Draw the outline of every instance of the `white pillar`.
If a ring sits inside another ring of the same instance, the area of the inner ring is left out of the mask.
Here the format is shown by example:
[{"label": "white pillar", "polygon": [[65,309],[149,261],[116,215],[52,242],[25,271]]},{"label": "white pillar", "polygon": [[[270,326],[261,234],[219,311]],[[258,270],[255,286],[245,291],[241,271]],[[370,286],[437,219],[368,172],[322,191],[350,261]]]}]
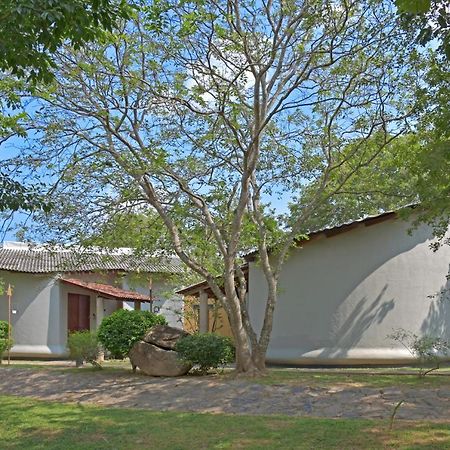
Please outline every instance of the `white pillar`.
[{"label": "white pillar", "polygon": [[[96,329],[97,331],[104,317],[104,299],[98,296],[96,298]],[[104,361],[104,353],[102,350],[99,355],[98,360],[100,362]]]},{"label": "white pillar", "polygon": [[98,329],[104,317],[104,301],[102,297],[97,296],[96,299],[96,330]]},{"label": "white pillar", "polygon": [[199,296],[199,330],[202,334],[209,331],[209,318],[208,301],[208,297],[207,293],[203,290],[201,290]]}]

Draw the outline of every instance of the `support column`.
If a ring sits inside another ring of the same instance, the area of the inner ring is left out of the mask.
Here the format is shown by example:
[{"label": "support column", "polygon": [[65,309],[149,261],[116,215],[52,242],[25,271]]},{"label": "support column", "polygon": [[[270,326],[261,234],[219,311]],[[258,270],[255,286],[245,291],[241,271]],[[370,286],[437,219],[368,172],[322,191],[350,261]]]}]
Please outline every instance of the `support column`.
[{"label": "support column", "polygon": [[97,331],[104,317],[104,301],[102,297],[97,296],[96,299],[96,329]]},{"label": "support column", "polygon": [[[104,317],[104,299],[98,296],[96,298],[96,329],[97,331]],[[102,350],[99,354],[98,361],[103,363],[104,359],[104,353]]]},{"label": "support column", "polygon": [[205,333],[209,331],[209,319],[208,298],[208,294],[203,290],[200,291],[199,300],[199,330],[201,333]]},{"label": "support column", "polygon": [[141,310],[141,302],[139,301],[134,301],[134,309],[137,310]]}]

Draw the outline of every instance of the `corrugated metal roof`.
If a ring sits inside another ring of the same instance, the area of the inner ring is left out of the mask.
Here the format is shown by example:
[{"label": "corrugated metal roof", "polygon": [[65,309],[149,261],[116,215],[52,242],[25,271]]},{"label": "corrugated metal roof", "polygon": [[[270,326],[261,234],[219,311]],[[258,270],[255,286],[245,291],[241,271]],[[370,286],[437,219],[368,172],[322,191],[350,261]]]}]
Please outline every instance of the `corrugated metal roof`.
[{"label": "corrugated metal roof", "polygon": [[81,252],[62,250],[64,251],[57,250],[29,249],[25,248],[21,249],[0,248],[0,270],[34,273],[74,272],[87,271],[96,271],[100,270],[111,271],[145,272],[154,273],[182,273],[182,264],[179,259],[166,257],[147,257],[142,255],[124,254],[116,254],[96,253],[87,251]]},{"label": "corrugated metal roof", "polygon": [[[321,229],[307,233],[305,239],[298,239],[294,241],[294,245],[300,246],[310,242],[321,235],[325,235],[327,238],[353,229],[360,225],[368,226],[385,221],[398,218],[399,214],[399,211],[409,208],[413,209],[417,207],[417,204],[412,204],[398,210],[388,211],[374,215],[366,216],[362,218],[335,226]],[[257,250],[251,250],[243,255],[243,258],[250,261],[259,254]]]},{"label": "corrugated metal roof", "polygon": [[78,286],[97,293],[107,297],[116,299],[120,300],[141,301],[150,301],[150,297],[133,291],[129,291],[118,288],[113,286],[97,283],[92,282],[88,282],[76,279],[66,279],[62,278],[61,281],[69,284]]}]

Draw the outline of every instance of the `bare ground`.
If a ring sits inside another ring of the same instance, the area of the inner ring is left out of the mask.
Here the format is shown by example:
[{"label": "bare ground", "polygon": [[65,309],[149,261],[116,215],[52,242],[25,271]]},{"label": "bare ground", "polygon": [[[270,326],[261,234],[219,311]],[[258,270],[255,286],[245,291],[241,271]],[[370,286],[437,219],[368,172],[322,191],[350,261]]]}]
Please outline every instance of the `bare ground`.
[{"label": "bare ground", "polygon": [[339,418],[389,418],[398,402],[402,401],[395,418],[417,420],[450,420],[450,388],[449,384],[434,388],[395,387],[382,389],[352,386],[314,387],[303,384],[262,385],[249,380],[226,380],[212,376],[204,377],[154,378],[136,374],[105,371],[78,373],[50,370],[37,370],[12,367],[2,369],[0,373],[0,394],[30,397],[47,400],[129,408],[138,408],[159,411],[170,411],[262,415],[281,414],[285,415]]}]

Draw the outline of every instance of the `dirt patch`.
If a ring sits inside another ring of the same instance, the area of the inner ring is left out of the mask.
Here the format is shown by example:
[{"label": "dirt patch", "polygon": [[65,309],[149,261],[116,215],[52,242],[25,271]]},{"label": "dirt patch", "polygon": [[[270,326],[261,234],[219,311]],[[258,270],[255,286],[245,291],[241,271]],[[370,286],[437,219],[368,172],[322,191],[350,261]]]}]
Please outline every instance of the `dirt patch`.
[{"label": "dirt patch", "polygon": [[340,418],[375,418],[388,419],[397,403],[404,400],[396,415],[396,419],[427,420],[441,420],[450,421],[450,388],[447,384],[437,388],[394,387],[387,389],[368,388],[342,385],[331,388],[287,384],[268,385],[258,384],[249,380],[227,380],[209,377],[152,378],[136,374],[101,371],[81,374],[62,371],[47,371],[16,368],[2,368],[0,383],[0,394],[24,396],[48,400],[117,407],[138,408],[159,411],[201,412],[258,415],[283,415]]}]

